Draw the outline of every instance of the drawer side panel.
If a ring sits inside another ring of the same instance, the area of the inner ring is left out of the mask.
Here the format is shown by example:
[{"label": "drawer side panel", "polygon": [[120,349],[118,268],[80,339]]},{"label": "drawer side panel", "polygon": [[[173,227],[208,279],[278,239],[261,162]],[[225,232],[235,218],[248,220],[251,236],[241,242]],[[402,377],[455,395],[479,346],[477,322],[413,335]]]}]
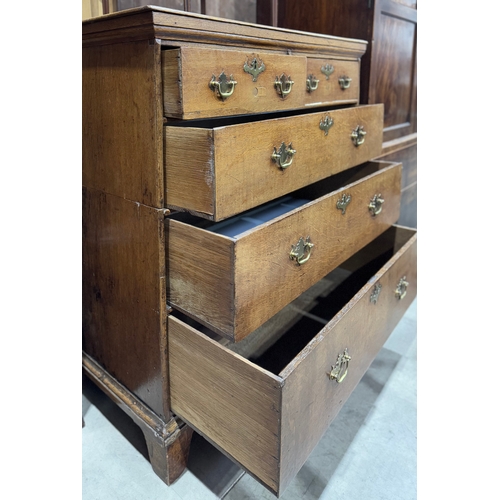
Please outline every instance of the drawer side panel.
[{"label": "drawer side panel", "polygon": [[195,214],[199,213],[213,216],[215,212],[214,201],[215,187],[214,183],[213,138],[211,130],[191,128],[166,127],[165,129],[165,170],[166,186],[165,198],[167,207],[175,209],[183,208]]},{"label": "drawer side panel", "polygon": [[[299,470],[325,431],[339,411],[416,295],[417,285],[417,255],[416,234],[370,281],[298,356],[282,373],[285,383],[283,391],[282,460],[280,491],[283,491]],[[346,376],[342,383],[329,379],[328,375],[336,361],[338,354],[343,353],[346,347],[351,358]],[[404,275],[409,283],[407,294],[401,301],[395,294],[396,285]],[[376,283],[383,286],[376,305],[370,301],[370,295]]]},{"label": "drawer side panel", "polygon": [[233,242],[226,238],[167,218],[166,251],[168,267],[167,272],[167,301],[173,307],[195,318],[202,323],[208,323],[213,330],[232,331],[234,322],[234,295]]},{"label": "drawer side panel", "polygon": [[277,492],[277,482],[279,470],[279,430],[281,395],[281,379],[260,369],[246,360],[232,353],[171,315],[168,320],[171,407],[173,412],[179,416],[273,490]]}]

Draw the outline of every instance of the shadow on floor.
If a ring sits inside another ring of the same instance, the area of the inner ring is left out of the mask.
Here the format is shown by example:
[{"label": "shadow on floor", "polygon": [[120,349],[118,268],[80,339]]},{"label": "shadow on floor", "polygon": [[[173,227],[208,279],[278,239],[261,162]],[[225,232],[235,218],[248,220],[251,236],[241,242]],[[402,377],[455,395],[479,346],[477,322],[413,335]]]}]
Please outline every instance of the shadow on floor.
[{"label": "shadow on floor", "polygon": [[[245,472],[214,447],[202,437],[195,432],[192,439],[187,468],[191,473],[219,498],[223,497],[227,492]],[[99,389],[97,385],[84,375],[82,382],[83,406],[83,420],[90,406],[96,407],[99,411],[148,462],[149,457],[145,438],[139,426],[125,413],[103,392]]]},{"label": "shadow on floor", "polygon": [[[399,354],[383,347],[339,413],[294,479],[280,497],[280,500],[303,498],[311,499],[320,497],[355,438],[357,434],[376,404],[377,399],[401,358]],[[245,477],[234,486],[232,490],[227,493],[223,500],[271,499],[276,498],[262,486],[251,479]]]}]

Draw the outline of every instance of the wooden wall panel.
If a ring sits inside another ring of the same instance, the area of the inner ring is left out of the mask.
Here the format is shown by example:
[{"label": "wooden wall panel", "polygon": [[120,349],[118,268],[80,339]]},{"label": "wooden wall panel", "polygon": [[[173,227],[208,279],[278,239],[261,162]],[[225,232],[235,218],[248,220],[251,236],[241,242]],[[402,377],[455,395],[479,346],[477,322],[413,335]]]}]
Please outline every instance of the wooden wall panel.
[{"label": "wooden wall panel", "polygon": [[369,93],[369,103],[384,103],[385,110],[384,117],[384,140],[386,141],[416,132],[416,128],[413,122],[416,116],[414,93],[414,75],[416,59],[416,18],[415,11],[393,3],[392,0],[379,0],[373,36],[370,86]]}]

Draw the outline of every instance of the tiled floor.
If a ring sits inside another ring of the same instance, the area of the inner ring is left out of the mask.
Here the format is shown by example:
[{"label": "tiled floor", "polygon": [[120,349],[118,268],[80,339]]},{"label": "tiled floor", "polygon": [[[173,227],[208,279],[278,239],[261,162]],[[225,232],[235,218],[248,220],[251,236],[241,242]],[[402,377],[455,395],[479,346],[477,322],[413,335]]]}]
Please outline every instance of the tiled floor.
[{"label": "tiled floor", "polygon": [[[416,500],[416,431],[417,299],[410,307],[335,420],[289,487],[280,498],[287,500],[309,499],[376,500]],[[135,424],[90,382],[85,381],[83,388],[83,408],[85,426],[82,430],[82,458],[83,500],[206,500],[222,498],[226,500],[246,500],[271,499],[276,498],[249,475],[245,474],[198,435],[194,437],[187,472],[169,488],[154,474],[148,461],[146,448],[141,432]]]}]

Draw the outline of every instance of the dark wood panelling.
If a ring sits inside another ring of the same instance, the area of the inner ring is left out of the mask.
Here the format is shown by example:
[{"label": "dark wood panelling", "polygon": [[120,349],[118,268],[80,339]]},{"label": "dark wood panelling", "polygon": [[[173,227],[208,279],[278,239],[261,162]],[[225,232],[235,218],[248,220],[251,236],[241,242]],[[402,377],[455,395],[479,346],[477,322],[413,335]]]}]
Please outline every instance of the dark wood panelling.
[{"label": "dark wood panelling", "polygon": [[386,141],[416,132],[416,128],[413,123],[416,114],[414,94],[414,67],[416,60],[416,11],[395,3],[391,0],[378,0],[373,33],[370,86],[368,102],[375,103],[384,103],[385,108],[384,123],[384,140]]}]

